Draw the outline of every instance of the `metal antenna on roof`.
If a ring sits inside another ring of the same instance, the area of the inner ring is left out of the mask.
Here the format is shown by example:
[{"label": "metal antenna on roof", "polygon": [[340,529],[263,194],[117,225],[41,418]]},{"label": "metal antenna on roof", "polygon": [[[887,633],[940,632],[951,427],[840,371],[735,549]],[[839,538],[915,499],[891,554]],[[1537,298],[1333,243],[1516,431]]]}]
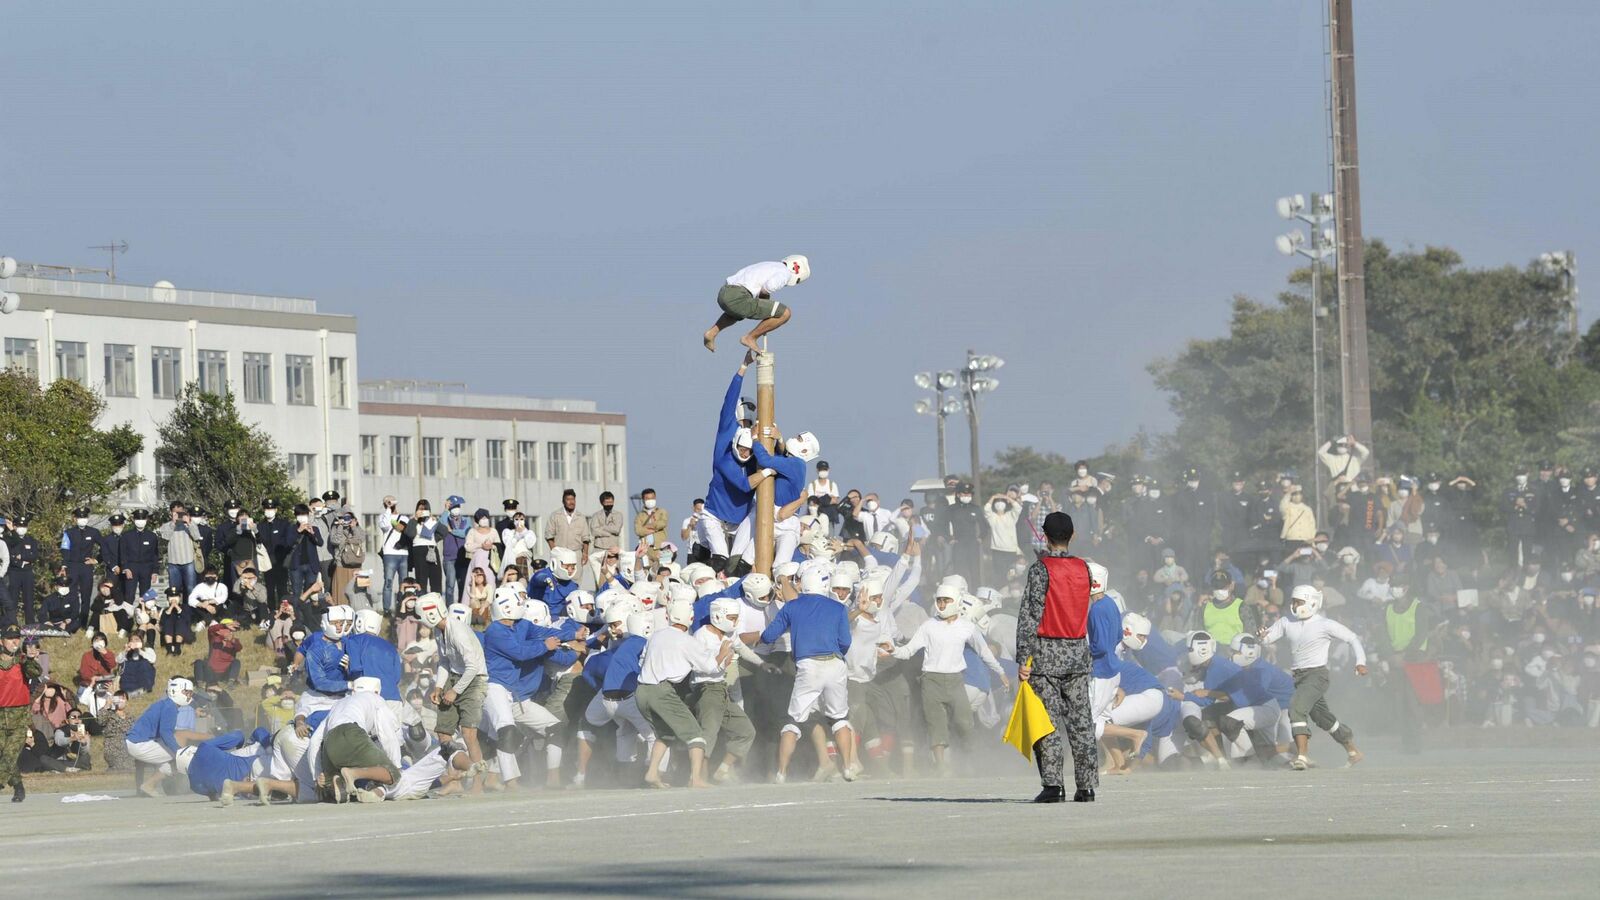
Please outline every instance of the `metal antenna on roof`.
[{"label": "metal antenna on roof", "polygon": [[97,245],[87,248],[91,249],[107,251],[110,258],[108,273],[109,280],[113,282],[116,280],[116,258],[119,253],[127,253],[129,246],[125,240],[119,241],[114,240],[106,245]]}]

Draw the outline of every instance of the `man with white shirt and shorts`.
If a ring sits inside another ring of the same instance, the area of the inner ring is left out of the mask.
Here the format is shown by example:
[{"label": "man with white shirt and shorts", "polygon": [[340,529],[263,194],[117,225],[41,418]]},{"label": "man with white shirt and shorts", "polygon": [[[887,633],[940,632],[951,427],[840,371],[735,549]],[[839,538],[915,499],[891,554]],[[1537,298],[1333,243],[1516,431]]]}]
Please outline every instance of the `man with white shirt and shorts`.
[{"label": "man with white shirt and shorts", "polygon": [[1290,724],[1297,751],[1290,768],[1304,771],[1310,764],[1307,756],[1311,722],[1322,728],[1347,750],[1347,763],[1353,766],[1364,757],[1353,742],[1353,731],[1333,714],[1325,696],[1329,686],[1328,657],[1332,640],[1342,641],[1351,648],[1356,662],[1355,671],[1363,677],[1367,674],[1365,653],[1359,638],[1345,626],[1321,615],[1322,593],[1309,583],[1295,586],[1291,596],[1290,615],[1279,619],[1261,633],[1262,643],[1268,645],[1286,637],[1291,650],[1294,690],[1290,704]]},{"label": "man with white shirt and shorts", "polygon": [[773,295],[782,288],[800,284],[809,278],[810,268],[807,258],[800,255],[791,255],[778,262],[759,262],[745,267],[727,278],[717,297],[717,303],[722,312],[718,319],[704,334],[703,343],[708,350],[715,352],[715,339],[721,330],[730,327],[740,320],[755,320],[759,323],[740,342],[751,351],[761,352],[757,340],[789,321],[791,312],[787,306],[773,299]]}]

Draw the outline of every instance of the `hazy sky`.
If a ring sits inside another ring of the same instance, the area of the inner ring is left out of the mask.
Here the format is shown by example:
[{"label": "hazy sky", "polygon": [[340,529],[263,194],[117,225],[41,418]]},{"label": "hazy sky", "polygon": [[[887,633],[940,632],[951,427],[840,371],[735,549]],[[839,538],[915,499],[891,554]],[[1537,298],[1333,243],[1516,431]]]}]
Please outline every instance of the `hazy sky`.
[{"label": "hazy sky", "polygon": [[[1221,331],[1233,293],[1270,296],[1292,265],[1273,251],[1275,197],[1326,185],[1321,4],[1315,0],[1002,4],[857,3],[321,4],[4,4],[7,38],[0,56],[0,251],[34,262],[100,264],[88,245],[126,238],[125,281],[316,297],[323,309],[361,317],[361,376],[466,380],[476,390],[590,398],[629,417],[632,487],[658,486],[674,513],[705,486],[716,403],[737,360],[731,337],[714,358],[698,346],[722,278],[744,264],[800,251],[812,258],[813,280],[782,295],[796,310],[779,339],[779,425],[815,430],[842,481],[898,497],[913,478],[934,475],[934,421],[913,414],[912,372],[957,364],[968,347],[1005,356],[1000,390],[984,399],[984,452],[1023,442],[1078,455],[1169,420],[1143,366],[1191,338]],[[1569,248],[1597,262],[1597,6],[1590,2],[1405,2],[1357,3],[1358,92],[1366,232],[1397,245],[1450,244],[1475,265],[1522,264],[1545,249]],[[967,428],[951,421],[951,463],[964,468]]]}]

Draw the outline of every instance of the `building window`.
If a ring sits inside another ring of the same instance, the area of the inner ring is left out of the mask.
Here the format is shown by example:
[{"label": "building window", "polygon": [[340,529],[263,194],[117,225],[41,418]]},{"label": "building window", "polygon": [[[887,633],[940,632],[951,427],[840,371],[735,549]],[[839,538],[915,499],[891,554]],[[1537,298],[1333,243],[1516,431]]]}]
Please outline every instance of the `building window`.
[{"label": "building window", "polygon": [[456,460],[455,471],[450,474],[452,478],[478,478],[478,442],[470,438],[456,438]]},{"label": "building window", "polygon": [[243,388],[244,398],[247,402],[272,403],[271,378],[271,354],[245,352],[243,356],[244,368]]},{"label": "building window", "polygon": [[537,447],[535,441],[517,441],[517,471],[519,480],[533,481],[538,480],[538,466]]},{"label": "building window", "polygon": [[183,383],[182,360],[182,352],[180,348],[168,347],[153,347],[151,352],[152,366],[152,396],[159,399],[171,399],[176,397]]},{"label": "building window", "polygon": [[[138,397],[138,380],[135,375],[133,365],[133,344],[106,344],[106,397]],[[7,341],[6,353],[8,357],[11,352],[10,341]]]},{"label": "building window", "polygon": [[576,480],[582,482],[597,482],[595,443],[577,443],[576,448]]},{"label": "building window", "polygon": [[157,497],[165,497],[165,489],[172,476],[172,472],[170,468],[163,464],[157,462],[155,467],[154,478],[154,490]]},{"label": "building window", "polygon": [[605,446],[605,468],[608,482],[621,482],[620,445],[608,442]]},{"label": "building window", "polygon": [[339,357],[329,357],[328,385],[330,405],[335,408],[349,408],[350,404],[347,377],[347,358]]},{"label": "building window", "polygon": [[288,465],[291,482],[302,489],[308,497],[316,496],[317,492],[315,473],[316,454],[290,453],[288,457]]},{"label": "building window", "polygon": [[89,382],[87,367],[87,344],[83,342],[57,341],[55,345],[56,377],[73,380],[87,386]]},{"label": "building window", "polygon": [[346,454],[333,454],[331,458],[332,489],[338,492],[348,506],[350,502],[351,491],[350,474],[350,456]]},{"label": "building window", "polygon": [[303,355],[286,354],[286,403],[293,405],[314,405],[314,378],[312,357]]},{"label": "building window", "polygon": [[553,481],[565,481],[567,476],[566,471],[566,444],[562,442],[546,442],[546,478]]},{"label": "building window", "polygon": [[440,477],[443,470],[443,438],[435,437],[423,437],[422,441],[421,454],[421,473],[423,477]]},{"label": "building window", "polygon": [[506,441],[490,439],[485,442],[486,455],[484,477],[491,479],[505,479],[505,453]]},{"label": "building window", "polygon": [[228,393],[227,352],[220,350],[198,350],[198,381],[200,390],[215,395],[222,395]]},{"label": "building window", "polygon": [[379,514],[367,513],[362,516],[366,550],[369,556],[376,556],[381,553],[381,545],[388,535],[379,531],[380,521]]},{"label": "building window", "polygon": [[412,472],[411,439],[407,436],[391,436],[389,440],[389,475],[407,477],[411,476]]},{"label": "building window", "polygon": [[362,475],[377,475],[378,471],[377,444],[377,435],[360,435],[360,442]]},{"label": "building window", "polygon": [[39,374],[38,342],[34,339],[18,338],[6,338],[4,342],[5,368],[22,368],[36,378]]}]

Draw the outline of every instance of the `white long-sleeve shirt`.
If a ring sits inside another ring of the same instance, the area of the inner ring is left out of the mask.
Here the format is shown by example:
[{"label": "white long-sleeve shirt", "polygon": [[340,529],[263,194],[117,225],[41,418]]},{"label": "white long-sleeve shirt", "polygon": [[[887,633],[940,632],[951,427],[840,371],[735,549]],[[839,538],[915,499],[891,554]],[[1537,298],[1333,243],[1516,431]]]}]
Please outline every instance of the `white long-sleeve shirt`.
[{"label": "white long-sleeve shirt", "polygon": [[202,603],[226,604],[228,597],[228,588],[220,582],[209,585],[202,581],[193,588],[188,597],[187,604],[190,608],[199,608]]},{"label": "white long-sleeve shirt", "polygon": [[692,674],[709,676],[709,680],[718,680],[722,675],[723,670],[717,659],[717,650],[709,648],[696,637],[675,627],[669,626],[653,632],[646,642],[638,681],[640,685],[654,685],[666,682],[679,683]]},{"label": "white long-sleeve shirt", "polygon": [[996,675],[1004,677],[1003,671],[973,622],[964,618],[958,617],[954,619],[930,618],[919,627],[908,643],[894,650],[892,655],[901,660],[912,658],[918,650],[924,651],[922,670],[927,673],[942,674],[960,674],[966,671],[964,648],[971,646],[986,666]]},{"label": "white long-sleeve shirt", "polygon": [[345,724],[356,724],[369,734],[379,745],[392,764],[399,768],[401,764],[401,724],[395,712],[378,693],[352,692],[335,703],[307,746],[307,754],[312,756],[313,775],[320,774],[320,747],[325,736],[338,726]]},{"label": "white long-sleeve shirt", "polygon": [[1333,640],[1337,639],[1349,645],[1354,653],[1356,665],[1366,665],[1364,649],[1356,634],[1341,624],[1320,614],[1304,620],[1283,617],[1274,623],[1263,638],[1263,643],[1270,644],[1287,637],[1292,655],[1292,669],[1297,670],[1327,666],[1330,647]]},{"label": "white long-sleeve shirt", "polygon": [[893,618],[880,610],[876,616],[870,618],[864,614],[858,616],[852,626],[852,642],[845,658],[849,680],[861,683],[869,682],[876,676],[879,660],[880,644],[891,642],[897,633]]},{"label": "white long-sleeve shirt", "polygon": [[[775,618],[779,609],[779,604],[775,600],[770,602],[764,607],[756,607],[746,601],[743,606],[739,621],[739,632],[741,636],[748,634],[760,635]],[[758,642],[754,646],[754,652],[762,656],[774,652],[791,652],[791,638],[786,630],[775,642],[768,644]]]},{"label": "white long-sleeve shirt", "polygon": [[[763,659],[736,637],[726,636],[707,623],[694,633],[695,640],[714,658],[719,654],[723,642],[728,641],[734,650],[736,658],[745,660],[757,666],[762,665]],[[730,680],[728,672],[736,672],[734,658],[730,658],[729,664],[716,672],[693,672],[692,682],[696,684]]]},{"label": "white long-sleeve shirt", "polygon": [[487,674],[484,650],[475,633],[468,624],[447,616],[435,630],[442,667],[457,677],[455,681],[447,685],[441,681],[441,690],[454,690],[462,693],[477,676]]}]

